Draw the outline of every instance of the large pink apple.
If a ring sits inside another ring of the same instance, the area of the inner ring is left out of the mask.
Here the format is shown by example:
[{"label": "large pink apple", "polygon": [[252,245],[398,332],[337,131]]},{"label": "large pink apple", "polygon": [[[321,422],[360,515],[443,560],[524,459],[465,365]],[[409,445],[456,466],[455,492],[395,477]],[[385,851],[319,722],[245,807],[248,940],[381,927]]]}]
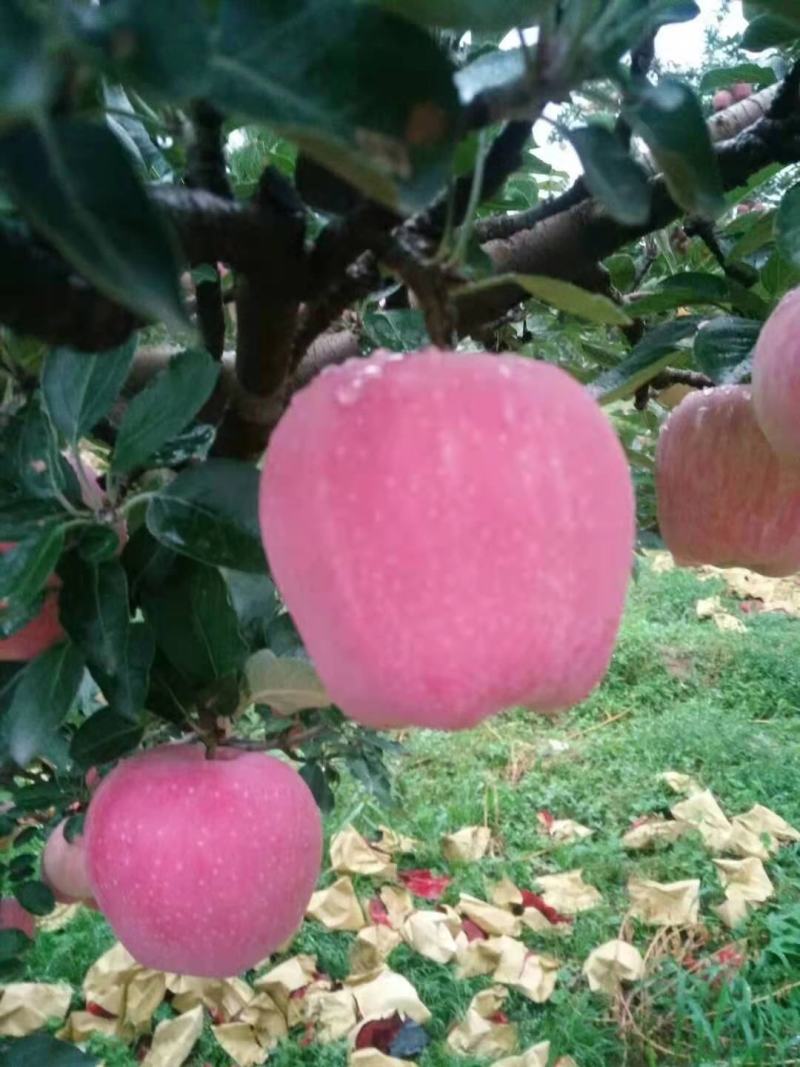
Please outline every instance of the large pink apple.
[{"label": "large pink apple", "polygon": [[[47,589],[41,611],[32,621],[10,636],[0,640],[0,662],[25,661],[30,660],[66,637],[59,621],[57,588],[61,583],[55,574],[47,582]],[[0,556],[14,547],[14,542],[0,542]]]},{"label": "large pink apple", "polygon": [[613,648],[631,569],[634,526],[632,485],[623,451],[605,416],[581,385],[552,365],[508,355],[459,354],[430,349],[403,356],[383,352],[327,370],[294,397],[270,441],[261,478],[260,524],[272,573],[331,697],[347,715],[369,726],[410,725],[459,730],[514,704],[552,711],[582,700],[603,677]]},{"label": "large pink apple", "polygon": [[7,929],[18,929],[31,939],[34,939],[36,930],[34,916],[21,906],[14,897],[0,899],[0,930]]},{"label": "large pink apple", "polygon": [[84,835],[79,835],[69,843],[64,835],[65,819],[57,825],[48,838],[42,856],[42,879],[51,889],[57,901],[64,903],[86,902],[89,906],[94,906],[86,868]]},{"label": "large pink apple", "polygon": [[763,326],[756,346],[753,363],[752,388],[756,415],[762,430],[774,450],[786,459],[800,461],[800,287],[787,294]]},{"label": "large pink apple", "polygon": [[656,476],[660,529],[666,544],[680,565],[741,566],[773,577],[789,575],[800,569],[800,466],[785,463],[775,454],[758,425],[749,387],[731,386],[697,392],[685,398],[669,417],[661,433],[657,451]]},{"label": "large pink apple", "polygon": [[106,777],[91,799],[85,827],[87,864],[92,893],[120,941],[145,966],[194,976],[223,977],[237,975],[270,954],[299,928],[320,870],[322,836],[320,815],[307,785],[289,765],[264,754],[220,748],[212,760],[198,744],[165,745],[124,760]]}]

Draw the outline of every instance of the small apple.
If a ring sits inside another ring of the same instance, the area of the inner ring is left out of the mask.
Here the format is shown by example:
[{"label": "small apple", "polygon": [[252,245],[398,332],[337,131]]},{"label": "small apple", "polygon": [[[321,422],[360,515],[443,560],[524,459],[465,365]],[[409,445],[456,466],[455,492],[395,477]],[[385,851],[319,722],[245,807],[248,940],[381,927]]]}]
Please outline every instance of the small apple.
[{"label": "small apple", "polygon": [[57,901],[64,903],[84,902],[94,907],[86,869],[84,835],[79,835],[69,842],[64,835],[66,819],[57,825],[48,838],[42,856],[42,879],[51,889]]},{"label": "small apple", "polygon": [[[57,589],[61,581],[54,575],[48,579],[44,602],[40,611],[30,622],[15,633],[6,638],[0,640],[0,662],[26,661],[34,658],[42,652],[64,639],[65,635],[59,621]],[[0,556],[14,547],[14,542],[0,542]]]},{"label": "small apple", "polygon": [[14,897],[0,899],[0,930],[7,929],[18,929],[31,939],[35,938],[36,929],[34,916],[21,906]]},{"label": "small apple", "polygon": [[754,352],[752,379],[753,400],[756,416],[763,432],[773,449],[785,460],[800,463],[800,288],[796,288],[785,296],[763,326]]},{"label": "small apple", "polygon": [[750,387],[729,386],[695,392],[683,400],[668,418],[660,434],[656,459],[656,481],[660,529],[665,543],[681,566],[705,564],[723,567],[744,567],[772,577],[789,576],[800,568],[800,465],[786,463],[774,452],[757,422]]},{"label": "small apple", "polygon": [[736,102],[740,102],[750,97],[753,92],[752,86],[748,83],[741,82],[732,85],[730,91],[734,101]]},{"label": "small apple", "polygon": [[567,707],[584,698],[603,677],[613,649],[631,570],[634,527],[632,483],[622,448],[603,412],[580,383],[555,366],[516,356],[430,350],[400,355],[383,352],[327,370],[296,394],[272,436],[264,462],[260,493],[260,524],[272,574],[332,700],[350,717],[371,727],[414,725],[459,730],[515,704],[545,711]]},{"label": "small apple", "polygon": [[724,89],[716,92],[713,98],[713,107],[715,112],[719,112],[725,110],[735,102],[733,94],[729,91]]},{"label": "small apple", "polygon": [[308,786],[288,764],[265,754],[220,747],[212,758],[205,758],[205,749],[199,744],[169,744],[126,758],[103,780],[91,799],[84,830],[90,888],[117,937],[140,963],[151,968],[200,977],[229,977],[243,972],[276,950],[300,925],[320,870],[322,835],[320,815]]}]

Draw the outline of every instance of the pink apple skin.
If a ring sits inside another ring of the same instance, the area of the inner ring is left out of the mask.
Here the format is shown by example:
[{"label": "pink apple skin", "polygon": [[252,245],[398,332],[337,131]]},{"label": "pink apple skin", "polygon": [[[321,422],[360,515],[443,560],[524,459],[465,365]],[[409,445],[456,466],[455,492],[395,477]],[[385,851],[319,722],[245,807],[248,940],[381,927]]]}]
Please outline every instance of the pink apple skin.
[{"label": "pink apple skin", "polygon": [[[26,661],[34,658],[41,653],[64,639],[65,635],[59,620],[57,592],[47,592],[40,613],[29,623],[21,629],[7,638],[0,640],[0,662]],[[60,580],[53,574],[46,584],[49,589],[56,589],[60,584]],[[14,542],[0,542],[0,555],[14,547]]]},{"label": "pink apple skin", "polygon": [[750,97],[753,92],[752,86],[748,83],[741,82],[731,86],[730,92],[735,102],[740,102]]},{"label": "pink apple skin", "polygon": [[36,929],[34,916],[22,907],[15,898],[5,898],[0,900],[0,929],[19,929],[31,939],[35,938]]},{"label": "pink apple skin", "polygon": [[86,851],[90,885],[98,905],[122,943],[143,966],[194,976],[223,978],[239,974],[271,953],[299,928],[320,870],[322,835],[320,815],[308,787],[290,766],[266,754],[220,749],[213,760],[206,759],[203,747],[196,744],[165,745],[124,760],[105,778],[91,799],[85,826]]},{"label": "pink apple skin", "polygon": [[773,449],[786,460],[800,462],[800,289],[795,289],[786,295],[763,326],[754,354],[752,381],[753,400],[756,416],[763,432]]},{"label": "pink apple skin", "polygon": [[720,90],[713,96],[713,107],[715,112],[719,112],[728,108],[735,102],[733,94],[727,90]]},{"label": "pink apple skin", "polygon": [[665,542],[680,566],[706,564],[724,567],[742,566],[772,577],[787,576],[800,569],[800,466],[784,463],[771,448],[757,422],[749,387],[730,386],[697,392],[686,397],[671,414],[660,434],[656,460],[656,480],[660,529]]},{"label": "pink apple skin", "polygon": [[85,844],[83,835],[77,836],[70,844],[64,836],[65,818],[52,832],[48,838],[42,856],[42,879],[51,889],[57,901],[64,903],[86,902],[89,906],[94,906],[86,869],[85,854]]},{"label": "pink apple skin", "polygon": [[458,354],[431,349],[403,356],[383,352],[327,370],[295,396],[271,439],[261,479],[260,524],[272,573],[332,699],[353,719],[373,727],[416,725],[441,729],[463,729],[510,706],[523,704],[544,712],[570,706],[584,698],[602,678],[611,657],[631,568],[634,529],[632,484],[622,449],[606,418],[584,388],[554,366],[510,355]]}]

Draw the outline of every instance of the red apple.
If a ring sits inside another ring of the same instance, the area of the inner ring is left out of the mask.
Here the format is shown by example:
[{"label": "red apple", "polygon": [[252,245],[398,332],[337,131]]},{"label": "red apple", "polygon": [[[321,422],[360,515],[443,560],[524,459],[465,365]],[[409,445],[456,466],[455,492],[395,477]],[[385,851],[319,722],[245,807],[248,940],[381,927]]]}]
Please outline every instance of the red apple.
[{"label": "red apple", "polygon": [[35,938],[36,929],[34,916],[21,906],[15,898],[2,898],[0,902],[0,930],[7,929],[16,929],[21,931],[31,939]]},{"label": "red apple", "polygon": [[119,939],[140,963],[148,967],[202,977],[229,977],[250,968],[288,939],[300,925],[320,870],[322,835],[319,812],[308,787],[290,765],[264,754],[219,748],[212,760],[198,744],[164,745],[122,761],[102,782],[90,802],[85,828],[87,865],[93,896]]},{"label": "red apple", "polygon": [[786,295],[763,326],[755,349],[752,378],[753,399],[757,418],[762,430],[773,449],[785,459],[800,462],[800,287]]},{"label": "red apple", "polygon": [[261,480],[260,523],[273,575],[331,697],[347,715],[369,726],[415,725],[446,729],[466,728],[511,705],[525,704],[542,711],[570,706],[585,697],[602,678],[613,649],[631,568],[634,526],[631,482],[623,451],[603,413],[583,387],[563,371],[535,360],[479,353],[457,354],[430,349],[403,357],[384,352],[327,370],[294,397],[270,441]]},{"label": "red apple", "polygon": [[713,106],[715,113],[726,109],[732,105],[735,101],[732,93],[723,89],[715,93],[713,99]]},{"label": "red apple", "polygon": [[750,97],[753,92],[752,86],[748,83],[740,82],[731,86],[730,92],[735,102],[740,102]]},{"label": "red apple", "polygon": [[85,857],[85,845],[83,835],[79,835],[70,843],[64,835],[65,819],[53,831],[46,842],[42,857],[42,879],[51,889],[57,901],[64,903],[84,902],[91,906],[95,906],[88,880]]},{"label": "red apple", "polygon": [[[58,610],[58,594],[54,591],[47,591],[41,611],[32,621],[12,635],[4,639],[0,639],[0,662],[23,661],[33,659],[42,652],[64,639],[65,635],[59,621]],[[54,574],[47,582],[48,590],[55,590],[61,583]],[[0,542],[0,556],[14,547],[14,542]]]},{"label": "red apple", "polygon": [[731,386],[696,392],[683,400],[667,420],[660,436],[655,464],[660,527],[664,541],[680,565],[743,566],[771,577],[787,576],[800,569],[800,466],[785,463],[776,455],[758,425],[749,387]]}]

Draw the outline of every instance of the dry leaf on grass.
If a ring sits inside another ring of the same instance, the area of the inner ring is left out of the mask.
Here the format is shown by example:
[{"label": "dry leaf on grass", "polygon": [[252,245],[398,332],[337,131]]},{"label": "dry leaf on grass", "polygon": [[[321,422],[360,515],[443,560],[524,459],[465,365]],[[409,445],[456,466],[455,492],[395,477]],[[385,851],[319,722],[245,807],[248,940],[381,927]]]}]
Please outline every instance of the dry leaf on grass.
[{"label": "dry leaf on grass", "polygon": [[774,888],[761,861],[753,856],[742,860],[722,859],[715,859],[714,863],[717,868],[727,898],[739,897],[750,904],[762,904],[774,894]]},{"label": "dry leaf on grass", "polygon": [[389,955],[402,941],[401,934],[387,925],[377,924],[366,927],[359,932],[350,950],[351,972],[357,974],[363,974],[373,971],[382,967]]},{"label": "dry leaf on grass", "polygon": [[584,881],[582,869],[575,869],[558,874],[540,876],[535,880],[543,890],[542,897],[546,904],[566,917],[595,907],[603,900],[599,890]]},{"label": "dry leaf on grass", "polygon": [[362,1018],[384,1018],[396,1012],[421,1024],[428,1022],[431,1017],[430,1012],[420,999],[414,987],[408,979],[386,967],[374,976],[352,976],[346,980],[345,986],[352,991]]},{"label": "dry leaf on grass", "polygon": [[700,879],[694,879],[668,883],[663,883],[632,877],[628,883],[628,890],[631,902],[631,915],[650,925],[678,926],[695,925],[699,916]]},{"label": "dry leaf on grass", "polygon": [[503,1058],[495,1062],[494,1067],[547,1067],[549,1061],[550,1045],[549,1040],[537,1044],[519,1055]]},{"label": "dry leaf on grass", "polygon": [[514,1051],[518,1042],[517,1025],[508,1022],[502,1010],[508,991],[501,987],[493,987],[477,994],[473,999],[463,1020],[452,1028],[447,1038],[447,1045],[458,1053],[489,1059],[494,1059]]},{"label": "dry leaf on grass", "polygon": [[[423,910],[414,912],[405,919],[401,929],[401,934],[405,942],[419,954],[439,964],[447,964],[453,960],[456,955],[457,947],[454,936],[453,921],[445,912]],[[460,927],[460,920],[456,917],[456,933]]]},{"label": "dry leaf on grass", "polygon": [[46,1026],[51,1019],[63,1021],[69,1008],[73,990],[68,985],[60,983],[53,984],[43,983],[11,983],[0,987],[0,1036],[17,1038],[26,1036]]},{"label": "dry leaf on grass", "polygon": [[350,1067],[416,1067],[414,1061],[400,1059],[385,1054],[374,1048],[366,1048],[350,1051],[349,1060]]},{"label": "dry leaf on grass", "polygon": [[231,1058],[238,1067],[259,1067],[266,1062],[270,1049],[261,1045],[253,1028],[245,1023],[236,1022],[212,1026],[212,1032],[217,1042],[221,1047]]},{"label": "dry leaf on grass", "polygon": [[365,838],[352,827],[348,827],[333,836],[330,846],[330,856],[333,869],[337,874],[354,874],[391,879],[396,877],[397,869],[387,853],[382,852],[368,843]]},{"label": "dry leaf on grass", "polygon": [[687,822],[675,819],[667,819],[660,815],[656,815],[638,820],[622,837],[622,843],[625,848],[631,850],[637,850],[644,849],[658,842],[673,843],[677,840],[691,828]]},{"label": "dry leaf on grass", "polygon": [[319,922],[329,930],[355,932],[367,925],[361,906],[349,875],[340,878],[329,888],[317,891],[312,896],[307,909],[306,916]]},{"label": "dry leaf on grass", "polygon": [[622,940],[611,940],[593,950],[587,958],[583,966],[583,971],[592,992],[601,992],[613,997],[618,993],[623,982],[634,982],[643,978],[645,971],[644,960],[636,947]]},{"label": "dry leaf on grass", "polygon": [[505,909],[466,894],[461,894],[457,907],[458,912],[471,920],[483,931],[488,935],[518,937],[521,931],[521,919]]},{"label": "dry leaf on grass", "polygon": [[662,781],[675,793],[689,796],[703,792],[703,787],[690,775],[680,772],[669,770],[657,775],[658,779]]},{"label": "dry leaf on grass", "polygon": [[708,848],[715,852],[722,852],[728,847],[733,828],[710,790],[703,790],[676,804],[670,810],[674,818],[682,821],[697,829]]},{"label": "dry leaf on grass", "polygon": [[491,841],[491,830],[485,826],[468,826],[452,834],[446,835],[442,838],[442,851],[444,858],[450,862],[472,862],[480,860],[487,854]]},{"label": "dry leaf on grass", "polygon": [[150,1049],[142,1062],[142,1067],[182,1067],[192,1051],[203,1030],[203,1008],[199,1005],[190,1011],[180,1015],[173,1019],[161,1021],[156,1027]]},{"label": "dry leaf on grass", "polygon": [[698,600],[696,606],[696,614],[698,619],[703,620],[709,619],[713,621],[719,630],[727,632],[747,633],[747,627],[742,620],[725,609],[720,596],[713,596]]},{"label": "dry leaf on grass", "polygon": [[388,827],[381,825],[379,829],[379,839],[373,844],[376,849],[392,856],[400,854],[412,854],[420,848],[420,843],[414,838],[397,832]]}]

